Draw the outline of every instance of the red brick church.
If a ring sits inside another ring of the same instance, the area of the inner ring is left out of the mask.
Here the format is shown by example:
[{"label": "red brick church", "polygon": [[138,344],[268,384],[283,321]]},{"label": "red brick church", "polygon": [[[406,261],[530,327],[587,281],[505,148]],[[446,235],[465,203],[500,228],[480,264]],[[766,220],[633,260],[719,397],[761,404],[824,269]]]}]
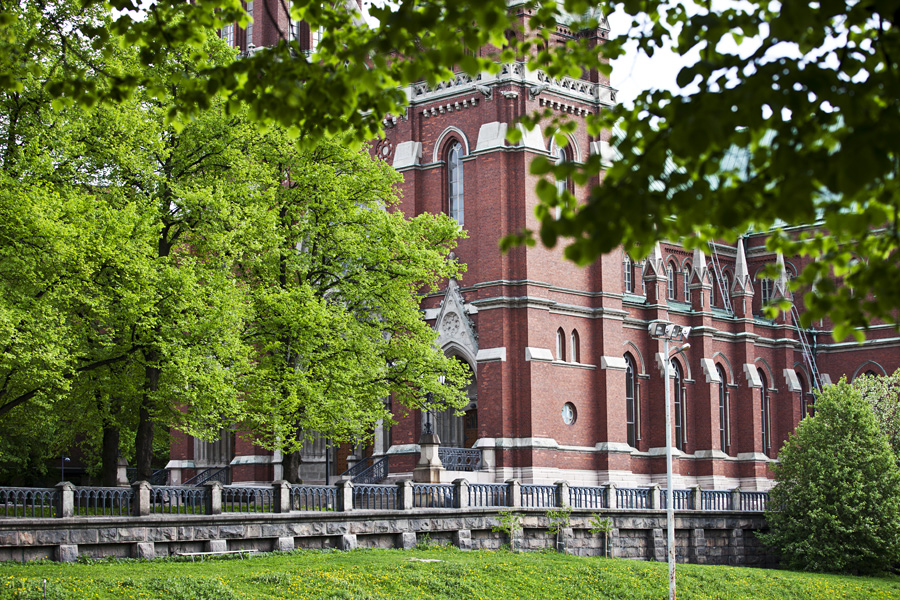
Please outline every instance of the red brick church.
[{"label": "red brick church", "polygon": [[[378,464],[390,478],[410,478],[421,453],[418,442],[426,422],[432,422],[441,442],[442,480],[553,482],[594,485],[610,481],[625,487],[665,482],[665,415],[662,341],[651,337],[647,326],[664,321],[691,328],[689,348],[672,358],[670,385],[676,487],[768,489],[767,465],[801,418],[813,410],[814,389],[845,376],[850,380],[864,373],[888,374],[900,367],[900,339],[889,325],[871,327],[864,344],[834,341],[828,320],[805,332],[795,322],[803,308],[801,295],[794,296],[795,310],[772,321],[761,316],[768,299],[790,295],[786,282],[805,265],[798,258],[776,256],[765,249],[766,233],[748,235],[735,244],[710,244],[707,253],[686,251],[677,241],[659,243],[644,262],[633,262],[619,249],[584,269],[562,259],[561,249],[519,248],[502,255],[497,244],[502,235],[539,227],[533,212],[538,200],[528,164],[537,156],[584,162],[592,153],[611,160],[607,137],[592,138],[582,126],[560,147],[536,130],[525,133],[520,144],[509,144],[505,135],[521,116],[546,107],[577,120],[616,103],[616,92],[599,72],[557,81],[514,62],[495,75],[463,76],[432,89],[424,84],[410,86],[408,111],[386,121],[386,137],[372,144],[372,153],[402,173],[403,212],[410,214],[446,212],[468,233],[457,249],[457,258],[469,267],[464,279],[423,300],[424,318],[438,330],[440,348],[472,368],[466,413],[408,414],[389,430],[378,431],[368,448],[330,448],[324,439],[304,452],[301,476],[308,481],[332,480],[356,463],[355,473]],[[233,483],[281,479],[280,458],[225,433],[217,444],[177,436],[169,466],[173,484],[212,467],[229,466]],[[317,37],[301,24],[291,23],[275,0],[247,2],[255,17],[253,29],[224,31],[222,35],[244,50],[277,42],[279,31],[300,37],[302,48],[313,48]],[[601,45],[611,32],[603,26],[580,37]],[[782,275],[775,280],[759,278],[762,269],[776,263]],[[549,43],[565,42],[576,34],[560,26]],[[558,181],[583,200],[587,190]],[[261,9],[269,2],[274,22]]]}]

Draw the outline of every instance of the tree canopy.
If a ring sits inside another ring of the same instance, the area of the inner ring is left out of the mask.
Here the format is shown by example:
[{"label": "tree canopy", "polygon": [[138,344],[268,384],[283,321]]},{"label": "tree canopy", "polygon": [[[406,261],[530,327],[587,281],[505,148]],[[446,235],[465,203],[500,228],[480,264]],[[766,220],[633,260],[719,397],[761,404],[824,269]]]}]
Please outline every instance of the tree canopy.
[{"label": "tree canopy", "polygon": [[[612,142],[618,157],[607,170],[596,155],[581,164],[554,165],[549,161],[534,161],[533,171],[568,176],[591,187],[588,201],[552,219],[551,206],[570,203],[549,185],[539,188],[544,204],[539,238],[549,246],[564,240],[566,257],[584,265],[621,244],[634,256],[644,255],[657,239],[683,240],[689,245],[776,228],[768,243],[770,250],[814,257],[792,285],[806,291],[804,323],[830,316],[839,339],[879,318],[897,325],[900,285],[897,252],[900,201],[897,187],[898,73],[900,5],[894,0],[813,3],[809,5],[760,1],[685,4],[668,0],[627,0],[616,2],[529,0],[511,8],[507,0],[403,0],[368,9],[373,19],[361,20],[353,2],[290,1],[290,16],[323,30],[317,52],[305,55],[291,38],[242,60],[221,65],[203,52],[205,42],[223,23],[249,23],[239,0],[161,0],[142,10],[136,0],[115,0],[107,4],[121,12],[105,27],[83,15],[102,0],[87,0],[81,9],[57,15],[49,11],[44,19],[56,31],[75,31],[101,49],[112,35],[137,48],[144,65],[158,65],[174,47],[189,53],[198,66],[196,72],[180,81],[167,117],[179,125],[220,97],[233,111],[246,104],[254,120],[282,124],[290,134],[311,142],[346,131],[359,142],[380,134],[384,116],[402,113],[407,98],[400,88],[418,80],[434,84],[459,72],[497,71],[501,62],[521,60],[555,78],[594,69],[609,73],[608,60],[621,56],[630,43],[651,55],[658,47],[671,46],[681,55],[699,54],[699,60],[680,71],[677,81],[693,90],[685,94],[657,91],[642,93],[631,107],[618,106],[587,118],[588,131],[597,136],[616,127]],[[152,68],[138,74],[111,67],[102,70],[108,85],[84,85],[78,70],[47,87],[51,94],[90,105],[102,99],[122,100],[140,85],[165,96],[169,90]],[[633,17],[633,26],[595,47],[582,36],[548,49],[542,42],[560,21],[575,30],[594,29],[613,8]],[[15,41],[26,64],[45,38],[15,29],[16,4],[3,3],[0,19],[7,42]],[[543,112],[526,119],[560,133],[571,126]],[[8,61],[0,71],[0,85],[14,89],[20,84]],[[533,232],[525,232],[506,241],[532,243]],[[527,35],[507,35],[521,29],[516,14],[523,14]],[[817,223],[816,230],[795,229]]]},{"label": "tree canopy", "polygon": [[[169,120],[170,109],[204,65],[228,66],[235,53],[214,35],[206,38],[201,66],[185,47],[174,48],[148,67],[139,52],[114,36],[97,47],[90,39],[57,32],[55,18],[111,27],[103,9],[83,10],[62,2],[43,7],[25,2],[11,28],[35,41],[25,61],[19,47],[0,37],[0,62],[16,73],[16,84],[0,92],[0,352],[0,427],[14,432],[0,446],[0,463],[35,459],[15,451],[37,437],[49,453],[77,442],[102,452],[104,467],[114,467],[118,453],[137,460],[139,477],[148,478],[156,427],[172,427],[202,438],[214,438],[221,429],[246,429],[262,446],[293,450],[312,429],[339,442],[367,437],[378,420],[390,421],[393,411],[421,407],[427,392],[442,406],[461,406],[466,378],[457,364],[434,348],[435,334],[420,318],[418,294],[463,271],[449,256],[460,231],[449,217],[427,215],[407,220],[396,209],[395,172],[340,140],[320,139],[302,151],[280,124],[263,131],[249,120],[246,110],[215,95],[182,124]],[[139,83],[125,98],[88,108],[47,91],[81,76],[83,86],[108,95],[111,71],[130,74]],[[387,407],[383,400],[392,394],[397,404]]]}]

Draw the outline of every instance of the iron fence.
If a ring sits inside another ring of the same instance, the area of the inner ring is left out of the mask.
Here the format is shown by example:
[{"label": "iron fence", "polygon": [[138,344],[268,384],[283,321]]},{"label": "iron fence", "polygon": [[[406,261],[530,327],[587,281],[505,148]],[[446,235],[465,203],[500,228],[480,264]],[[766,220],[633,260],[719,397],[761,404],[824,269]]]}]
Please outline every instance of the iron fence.
[{"label": "iron fence", "polygon": [[522,484],[520,494],[522,507],[549,508],[557,507],[557,487],[554,485],[542,485]]},{"label": "iron fence", "polygon": [[480,469],[482,461],[482,452],[480,449],[468,448],[461,448],[439,447],[439,458],[444,468],[448,470],[463,471],[476,471]]},{"label": "iron fence", "polygon": [[456,505],[455,498],[455,486],[451,484],[413,484],[413,506],[418,507],[441,508],[452,508]]},{"label": "iron fence", "polygon": [[9,487],[0,489],[0,510],[4,517],[27,517],[32,518],[55,517],[59,501],[59,491],[54,488],[30,488]]},{"label": "iron fence", "polygon": [[476,507],[509,506],[509,486],[506,484],[469,484],[469,506]]},{"label": "iron fence", "polygon": [[190,514],[205,514],[210,491],[205,487],[181,486],[161,486],[150,489],[150,512],[155,513]]},{"label": "iron fence", "polygon": [[732,499],[732,495],[731,491],[717,490],[701,490],[701,510],[733,510]]},{"label": "iron fence", "polygon": [[607,495],[607,487],[593,487],[571,486],[569,489],[569,503],[573,508],[586,509],[604,509],[608,508]]},{"label": "iron fence", "polygon": [[338,499],[338,490],[333,486],[297,485],[292,485],[290,492],[291,499],[290,506],[291,510],[310,511],[308,510],[317,511],[336,510]]},{"label": "iron fence", "polygon": [[353,501],[353,509],[359,509],[382,510],[396,510],[399,508],[398,487],[395,485],[359,484],[352,487]]},{"label": "iron fence", "polygon": [[650,488],[616,488],[616,508],[623,509],[650,509]]},{"label": "iron fence", "polygon": [[222,512],[274,512],[274,491],[272,487],[226,486],[222,488]]},{"label": "iron fence", "polygon": [[[673,506],[675,510],[694,510],[693,493],[691,489],[672,489],[673,499]],[[667,490],[663,488],[664,489],[660,489],[660,505],[662,509],[667,509],[668,505],[668,499]]]},{"label": "iron fence", "polygon": [[132,505],[134,493],[131,487],[79,487],[73,491],[73,506],[75,515],[95,516],[110,515],[127,515],[132,514]]}]

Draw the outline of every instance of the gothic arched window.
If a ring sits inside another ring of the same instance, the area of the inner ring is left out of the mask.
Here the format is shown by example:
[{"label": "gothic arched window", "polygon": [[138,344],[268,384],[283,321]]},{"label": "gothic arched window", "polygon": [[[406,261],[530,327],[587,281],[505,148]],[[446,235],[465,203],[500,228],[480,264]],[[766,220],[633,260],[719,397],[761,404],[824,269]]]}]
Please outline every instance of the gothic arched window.
[{"label": "gothic arched window", "polygon": [[670,262],[666,268],[667,274],[667,283],[668,299],[672,300],[676,300],[676,288],[675,269],[673,264]]},{"label": "gothic arched window", "polygon": [[761,434],[763,453],[768,452],[771,445],[770,416],[769,398],[766,377],[760,368],[759,375],[762,386],[760,390],[761,412]]},{"label": "gothic arched window", "polygon": [[579,336],[576,330],[573,329],[570,336],[570,361],[576,363],[580,362],[580,347]]},{"label": "gothic arched window", "polygon": [[462,157],[463,155],[463,147],[458,141],[452,142],[447,156],[448,174],[448,193],[449,201],[448,205],[450,217],[455,220],[461,228],[464,224],[464,186]]},{"label": "gothic arched window", "polygon": [[623,271],[624,293],[633,293],[634,288],[633,283],[633,266],[630,257],[626,255],[623,262],[623,266],[624,272]]},{"label": "gothic arched window", "polygon": [[685,449],[686,435],[686,409],[685,392],[683,372],[679,362],[673,360],[672,365],[674,372],[674,396],[675,436],[674,444],[676,448],[683,451]]},{"label": "gothic arched window", "polygon": [[563,329],[559,328],[556,335],[556,357],[558,361],[566,361],[566,344],[565,333]]},{"label": "gothic arched window", "polygon": [[691,291],[689,287],[690,281],[691,271],[691,267],[689,264],[685,264],[683,272],[683,279],[684,301],[690,303],[691,301]]},{"label": "gothic arched window", "polygon": [[625,399],[626,407],[627,441],[630,446],[636,447],[637,442],[640,438],[639,425],[639,409],[637,399],[637,383],[634,358],[629,354],[624,356],[626,363],[626,394]]},{"label": "gothic arched window", "polygon": [[727,381],[725,372],[721,365],[717,365],[716,369],[720,380],[718,394],[720,423],[719,427],[720,437],[720,449],[725,452],[730,445],[730,411],[728,394],[727,389]]}]

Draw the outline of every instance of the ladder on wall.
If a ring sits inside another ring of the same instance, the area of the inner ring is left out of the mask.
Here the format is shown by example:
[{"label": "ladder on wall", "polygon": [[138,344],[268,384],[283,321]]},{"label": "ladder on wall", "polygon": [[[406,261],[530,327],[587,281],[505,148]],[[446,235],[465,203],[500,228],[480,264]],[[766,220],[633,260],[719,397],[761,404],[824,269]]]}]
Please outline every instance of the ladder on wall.
[{"label": "ladder on wall", "polygon": [[715,243],[709,240],[708,245],[710,249],[710,254],[713,266],[713,273],[721,296],[723,300],[723,304],[728,313],[732,315],[734,314],[729,292],[725,283],[717,252]]},{"label": "ladder on wall", "polygon": [[806,332],[801,326],[799,313],[795,305],[792,304],[791,309],[792,319],[798,333],[798,337],[801,345],[803,357],[806,364],[809,369],[816,390],[821,391],[821,381],[819,372],[817,368],[816,362],[809,343]]}]

